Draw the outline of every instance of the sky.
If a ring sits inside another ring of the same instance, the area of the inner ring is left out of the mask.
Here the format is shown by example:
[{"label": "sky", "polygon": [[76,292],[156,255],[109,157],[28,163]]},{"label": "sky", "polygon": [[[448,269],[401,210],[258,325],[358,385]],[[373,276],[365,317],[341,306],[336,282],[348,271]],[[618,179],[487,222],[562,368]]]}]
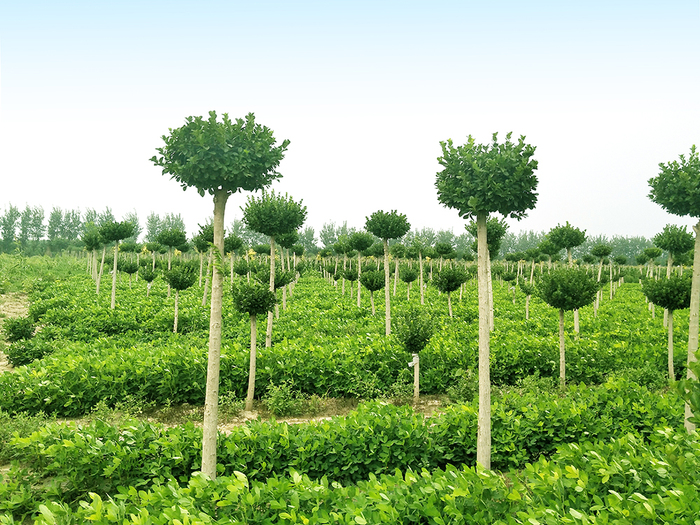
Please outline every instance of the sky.
[{"label": "sky", "polygon": [[[523,221],[509,220],[511,231],[546,231],[566,221],[592,235],[653,237],[667,224],[691,225],[693,219],[670,215],[648,199],[648,179],[659,174],[659,163],[675,160],[700,141],[700,0],[636,1],[446,1],[291,1],[46,1],[0,2],[0,214],[11,205],[63,209],[110,208],[118,219],[135,210],[144,225],[147,214],[181,213],[191,236],[213,213],[213,201],[191,189],[184,191],[149,160],[172,128],[181,127],[188,116],[207,115],[211,109],[238,119],[251,112],[281,140],[292,141],[278,170],[284,176],[271,187],[308,206],[307,224],[317,230],[330,221],[361,229],[372,212],[396,210],[406,215],[413,228],[450,229],[461,235],[465,224],[456,211],[439,205],[435,184],[441,140],[463,144],[469,135],[486,144],[497,131],[501,141],[509,131],[536,147],[538,202]],[[228,200],[225,223],[241,218],[248,195],[239,192]]]}]

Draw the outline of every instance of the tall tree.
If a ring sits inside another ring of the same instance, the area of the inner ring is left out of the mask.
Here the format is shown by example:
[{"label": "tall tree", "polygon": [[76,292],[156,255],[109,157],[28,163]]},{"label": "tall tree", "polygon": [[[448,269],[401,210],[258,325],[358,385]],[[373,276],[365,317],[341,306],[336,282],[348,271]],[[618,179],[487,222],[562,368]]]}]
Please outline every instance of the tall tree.
[{"label": "tall tree", "polygon": [[[263,191],[259,199],[251,195],[243,211],[243,220],[247,226],[253,230],[269,237],[270,241],[270,277],[269,288],[273,293],[275,289],[275,238],[295,232],[305,222],[307,213],[306,207],[302,205],[302,201],[294,202],[292,198],[285,194],[284,196],[277,194],[273,191],[269,192]],[[266,347],[271,347],[272,333],[272,310],[268,314],[266,337]]]},{"label": "tall tree", "polygon": [[2,252],[9,253],[13,251],[18,222],[21,214],[18,208],[10,204],[6,210],[0,221],[0,228],[2,236]]},{"label": "tall tree", "polygon": [[382,240],[383,246],[384,263],[385,291],[385,336],[391,334],[390,286],[389,247],[388,243],[389,239],[400,239],[410,230],[410,226],[405,215],[401,214],[394,210],[387,212],[380,210],[365,218],[366,222],[365,226],[366,230]]},{"label": "tall tree", "polygon": [[535,147],[525,143],[525,137],[521,136],[516,144],[511,141],[511,132],[506,137],[505,142],[499,144],[495,132],[491,144],[478,144],[470,134],[466,144],[455,147],[451,139],[441,143],[442,156],[437,159],[443,169],[437,173],[436,187],[439,201],[445,206],[457,209],[461,217],[469,219],[476,218],[477,226],[478,256],[479,334],[479,406],[477,448],[477,461],[485,468],[490,469],[491,461],[490,350],[489,307],[487,281],[487,218],[490,213],[499,213],[506,217],[522,219],[527,211],[535,207],[537,179],[533,172],[537,169],[537,161],[533,158]]},{"label": "tall tree", "polygon": [[[648,182],[651,188],[649,198],[670,213],[681,216],[689,216],[700,219],[700,160],[696,146],[692,145],[689,156],[681,155],[679,160],[659,164],[660,171],[657,177],[651,178]],[[689,319],[688,350],[688,358],[687,374],[688,380],[697,381],[697,377],[694,371],[698,349],[698,339],[700,324],[700,255],[700,221],[693,226],[695,234],[694,256]],[[685,426],[689,433],[695,430],[695,424],[688,419],[693,418],[690,404],[686,402],[685,409]]]},{"label": "tall tree", "polygon": [[185,126],[170,130],[170,136],[162,136],[166,146],[156,149],[161,156],[155,156],[150,160],[162,168],[163,174],[169,175],[180,183],[183,188],[194,186],[202,197],[206,192],[214,197],[214,240],[216,263],[213,280],[210,322],[209,349],[203,437],[202,472],[212,478],[216,478],[216,448],[220,359],[223,274],[220,262],[224,249],[224,219],[226,202],[231,194],[242,190],[255,191],[267,187],[282,175],[276,171],[289,144],[287,139],[277,146],[272,130],[255,122],[252,112],[243,119],[231,120],[226,113],[219,122],[215,111],[210,111],[208,120],[201,117],[187,117]]},{"label": "tall tree", "polygon": [[653,241],[656,246],[668,253],[667,266],[667,277],[670,277],[674,260],[683,254],[693,249],[694,243],[693,235],[686,231],[686,226],[681,227],[675,225],[667,224],[661,232],[654,236]]}]

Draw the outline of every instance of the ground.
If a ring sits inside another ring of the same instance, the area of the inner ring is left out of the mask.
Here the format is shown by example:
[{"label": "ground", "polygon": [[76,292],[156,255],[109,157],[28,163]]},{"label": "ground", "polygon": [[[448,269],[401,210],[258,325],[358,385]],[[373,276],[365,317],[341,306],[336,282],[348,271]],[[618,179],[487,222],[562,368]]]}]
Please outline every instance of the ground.
[{"label": "ground", "polygon": [[[26,294],[18,293],[9,293],[0,295],[0,333],[4,319],[9,318],[21,317],[27,314],[29,303]],[[0,373],[7,371],[11,371],[13,368],[7,360],[6,356],[2,350],[8,346],[3,337],[1,337],[2,343],[0,346]]]}]

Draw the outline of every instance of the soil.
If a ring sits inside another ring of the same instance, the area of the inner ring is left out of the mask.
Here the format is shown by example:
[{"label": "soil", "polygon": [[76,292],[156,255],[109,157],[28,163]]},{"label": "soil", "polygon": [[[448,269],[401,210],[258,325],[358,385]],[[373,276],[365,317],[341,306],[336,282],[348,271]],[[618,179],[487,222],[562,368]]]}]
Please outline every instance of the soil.
[{"label": "soil", "polygon": [[[0,334],[2,331],[2,326],[4,319],[24,316],[28,313],[29,302],[27,296],[21,293],[9,293],[0,295]],[[0,347],[0,374],[14,369],[8,361],[6,356],[3,350],[9,345],[3,338]]]}]

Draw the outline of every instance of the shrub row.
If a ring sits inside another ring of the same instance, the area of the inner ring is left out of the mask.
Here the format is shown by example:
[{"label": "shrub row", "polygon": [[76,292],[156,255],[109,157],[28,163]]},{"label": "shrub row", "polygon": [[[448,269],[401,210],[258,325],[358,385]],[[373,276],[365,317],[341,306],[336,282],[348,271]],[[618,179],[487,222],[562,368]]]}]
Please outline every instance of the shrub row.
[{"label": "shrub row", "polygon": [[[275,476],[263,481],[252,481],[240,471],[212,481],[197,473],[184,485],[173,483],[143,487],[121,488],[107,500],[95,492],[77,508],[54,501],[40,505],[36,523],[157,524],[175,523],[318,524],[417,523],[530,524],[592,524],[649,525],[662,523],[696,525],[700,509],[700,445],[697,437],[666,429],[658,432],[648,443],[631,434],[603,442],[563,445],[551,460],[542,458],[521,470],[502,475],[473,468],[454,468],[389,473],[347,486],[323,479],[315,480],[292,469],[287,476]],[[0,523],[14,523],[11,517],[0,518]]]},{"label": "shrub row", "polygon": [[[444,414],[426,419],[409,408],[372,402],[364,405],[346,417],[291,426],[285,423],[254,421],[219,436],[219,473],[229,475],[236,471],[244,472],[251,480],[263,480],[292,468],[314,479],[325,478],[342,483],[351,483],[394,470],[442,468],[449,464],[475,464],[477,411],[476,404],[451,407]],[[51,478],[65,499],[81,498],[89,491],[105,494],[114,493],[119,486],[140,486],[156,481],[184,481],[200,466],[201,430],[189,424],[182,427],[168,428],[140,421],[121,428],[98,421],[79,428],[63,424],[51,424],[27,437],[16,437],[10,446],[15,458],[37,473]],[[682,402],[674,395],[660,396],[622,379],[596,388],[575,387],[565,397],[539,393],[508,393],[494,404],[492,418],[492,466],[496,469],[518,468],[543,456],[551,456],[561,444],[617,438],[631,432],[649,440],[655,428],[682,426]]]}]

